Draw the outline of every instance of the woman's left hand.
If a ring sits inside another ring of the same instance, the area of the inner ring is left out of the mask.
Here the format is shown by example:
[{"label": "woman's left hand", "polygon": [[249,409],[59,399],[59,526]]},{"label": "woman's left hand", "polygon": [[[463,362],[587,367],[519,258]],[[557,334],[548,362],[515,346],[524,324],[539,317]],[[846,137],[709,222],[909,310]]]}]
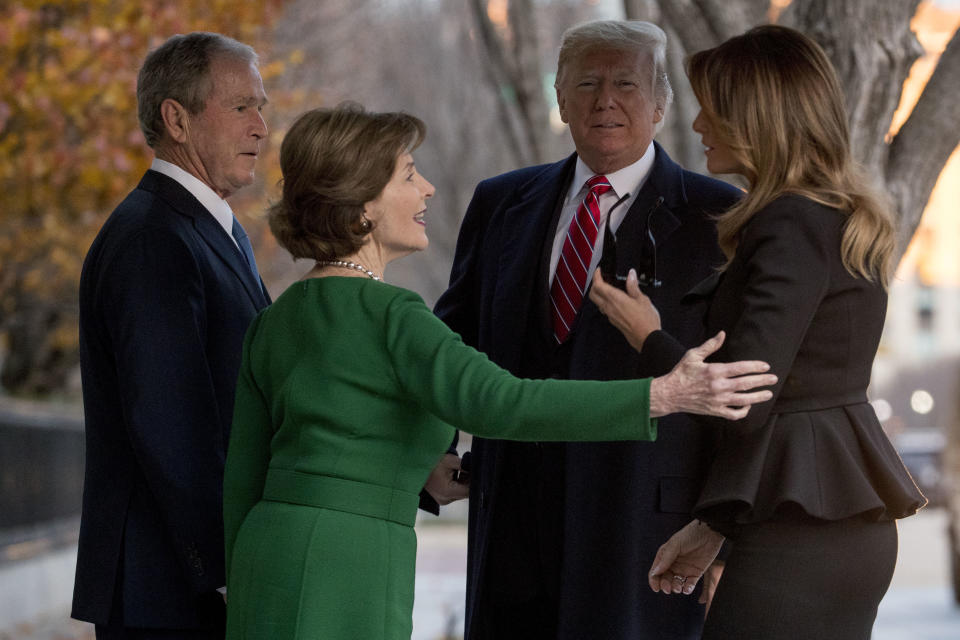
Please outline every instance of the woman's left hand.
[{"label": "woman's left hand", "polygon": [[633,348],[640,351],[648,335],[661,327],[659,313],[650,300],[640,289],[636,271],[631,268],[626,283],[626,292],[620,290],[604,281],[599,268],[595,272],[589,295],[590,299],[615,327],[619,329]]},{"label": "woman's left hand", "polygon": [[691,594],[696,586],[698,581],[714,560],[725,538],[700,521],[694,520],[673,535],[658,551],[648,576],[648,583],[654,592]]}]

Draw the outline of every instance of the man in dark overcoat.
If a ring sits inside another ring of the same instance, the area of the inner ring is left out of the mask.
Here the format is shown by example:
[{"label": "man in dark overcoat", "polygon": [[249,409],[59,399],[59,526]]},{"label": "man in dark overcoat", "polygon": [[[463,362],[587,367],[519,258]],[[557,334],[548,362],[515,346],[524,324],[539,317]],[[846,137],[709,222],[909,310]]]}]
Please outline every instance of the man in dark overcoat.
[{"label": "man in dark overcoat", "polygon": [[[669,371],[680,355],[654,332],[638,354],[586,297],[594,269],[603,262],[610,278],[621,280],[632,267],[661,315],[663,327],[688,348],[703,339],[702,309],[680,304],[685,293],[722,263],[712,218],[735,201],[739,192],[727,184],[681,169],[653,139],[673,95],[665,71],[665,35],[653,24],[638,22],[602,21],[574,27],[565,34],[559,56],[556,90],[561,117],[569,126],[577,152],[561,162],[518,170],[480,182],[463,220],[448,290],[436,304],[436,313],[471,344],[516,375],[529,378],[618,379],[660,375]],[[466,630],[468,640],[518,639],[691,640],[699,637],[705,611],[697,596],[654,594],[645,580],[658,547],[689,521],[711,441],[687,416],[661,418],[656,443],[520,443],[474,438],[469,461],[471,473]]]}]

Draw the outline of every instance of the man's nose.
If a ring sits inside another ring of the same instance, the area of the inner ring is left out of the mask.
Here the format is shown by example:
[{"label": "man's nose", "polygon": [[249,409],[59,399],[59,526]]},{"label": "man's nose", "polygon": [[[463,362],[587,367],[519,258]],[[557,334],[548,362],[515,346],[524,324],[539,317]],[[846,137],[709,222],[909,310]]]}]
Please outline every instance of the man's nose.
[{"label": "man's nose", "polygon": [[260,138],[266,137],[268,131],[265,120],[262,115],[262,113],[258,111],[257,113],[255,126],[252,133],[255,137]]},{"label": "man's nose", "polygon": [[602,82],[598,85],[594,105],[595,110],[603,110],[611,107],[615,105],[614,94],[613,88],[611,84],[606,82]]}]

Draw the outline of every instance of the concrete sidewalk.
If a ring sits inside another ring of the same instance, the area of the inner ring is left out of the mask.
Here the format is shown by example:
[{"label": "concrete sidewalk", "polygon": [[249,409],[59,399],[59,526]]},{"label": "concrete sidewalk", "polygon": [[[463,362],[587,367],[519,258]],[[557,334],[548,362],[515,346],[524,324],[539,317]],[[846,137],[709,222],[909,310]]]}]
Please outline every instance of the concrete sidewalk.
[{"label": "concrete sidewalk", "polygon": [[[881,605],[874,633],[875,640],[954,640],[960,637],[960,609],[953,603],[947,584],[948,561],[945,542],[945,517],[941,510],[930,509],[900,522],[900,557],[890,590]],[[466,562],[466,525],[460,520],[426,518],[417,523],[418,547],[413,640],[459,640],[462,636]],[[0,611],[26,611],[31,605],[16,598],[34,589],[48,589],[42,601],[52,605],[60,601],[59,610],[36,616],[27,623],[9,629],[0,624],[0,640],[93,640],[92,626],[68,620],[69,596],[72,589],[75,548],[58,553],[58,558],[47,558],[45,567],[22,568],[12,573],[13,565],[0,566]]]},{"label": "concrete sidewalk", "polygon": [[[27,561],[0,566],[0,640],[94,640],[93,625],[69,619],[69,614],[76,559],[76,546],[70,546]],[[418,569],[413,640],[454,640],[462,637],[466,560],[466,524],[433,519],[417,524],[418,540]]]}]

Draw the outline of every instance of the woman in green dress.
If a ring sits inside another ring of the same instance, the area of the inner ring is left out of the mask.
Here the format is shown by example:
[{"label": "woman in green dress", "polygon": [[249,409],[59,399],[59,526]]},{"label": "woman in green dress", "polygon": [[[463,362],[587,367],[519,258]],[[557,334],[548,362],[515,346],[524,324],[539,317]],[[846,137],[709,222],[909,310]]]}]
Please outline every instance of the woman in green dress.
[{"label": "woman in green dress", "polygon": [[771,394],[755,388],[776,382],[762,361],[705,365],[704,358],[721,346],[722,334],[690,352],[670,374],[656,379],[605,382],[516,379],[468,346],[431,313],[417,294],[382,282],[383,269],[390,261],[427,247],[424,212],[434,188],[417,172],[410,153],[424,137],[423,122],[407,114],[365,112],[357,104],[307,112],[291,127],[282,144],[283,197],[270,211],[271,231],[294,256],[316,260],[316,265],[254,320],[246,335],[224,483],[224,511],[228,590],[228,639],[409,639],[412,629],[416,543],[414,527],[420,489],[453,439],[454,427],[486,437],[525,440],[654,440],[657,416],[682,410],[737,419]]}]

